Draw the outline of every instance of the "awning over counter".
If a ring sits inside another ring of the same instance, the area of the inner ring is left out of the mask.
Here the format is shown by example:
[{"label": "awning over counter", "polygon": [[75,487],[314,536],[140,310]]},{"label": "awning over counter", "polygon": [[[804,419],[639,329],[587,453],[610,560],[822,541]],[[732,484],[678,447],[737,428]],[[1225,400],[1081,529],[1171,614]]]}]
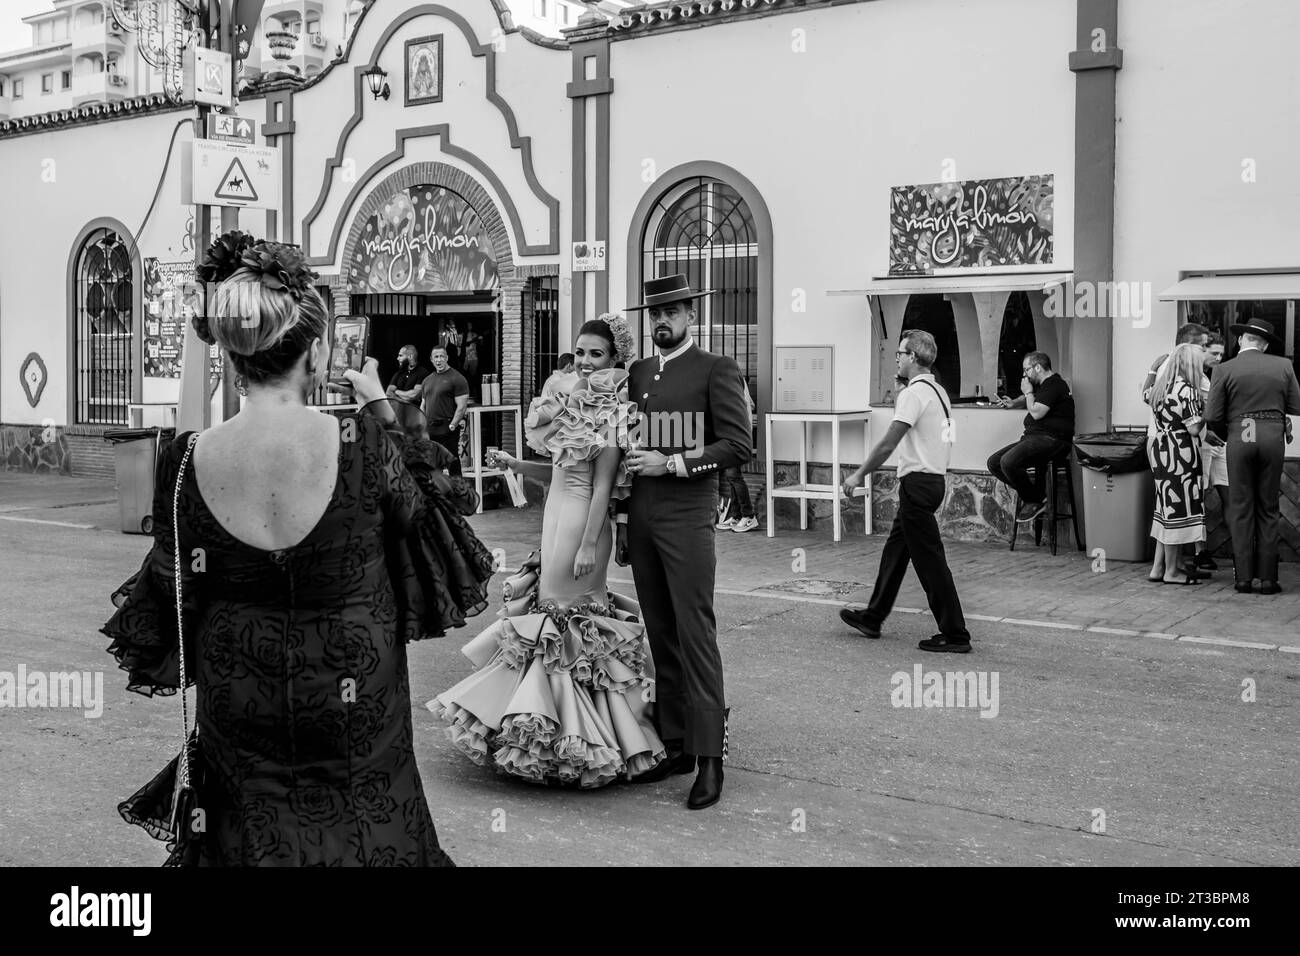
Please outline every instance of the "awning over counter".
[{"label": "awning over counter", "polygon": [[952,293],[1022,291],[1046,291],[1070,280],[1073,276],[1071,272],[1040,273],[1022,273],[914,276],[872,279],[865,288],[849,290],[829,290],[827,294],[834,296],[933,294]]},{"label": "awning over counter", "polygon": [[1158,299],[1162,301],[1300,299],[1300,273],[1269,273],[1265,274],[1253,274],[1198,276],[1185,278],[1159,294]]}]

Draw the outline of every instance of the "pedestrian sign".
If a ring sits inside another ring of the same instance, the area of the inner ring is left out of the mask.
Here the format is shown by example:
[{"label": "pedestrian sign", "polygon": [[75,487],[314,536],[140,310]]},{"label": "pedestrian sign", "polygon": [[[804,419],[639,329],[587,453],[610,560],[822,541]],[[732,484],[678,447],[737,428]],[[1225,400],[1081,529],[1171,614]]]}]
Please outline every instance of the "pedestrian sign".
[{"label": "pedestrian sign", "polygon": [[207,139],[198,139],[183,145],[190,155],[183,160],[182,168],[189,176],[183,176],[182,202],[187,204],[269,209],[278,209],[281,201],[281,165],[279,148],[250,146]]},{"label": "pedestrian sign", "polygon": [[251,179],[237,156],[232,161],[215,193],[217,198],[229,201],[235,200],[239,201],[256,202],[258,198],[256,190],[252,186]]},{"label": "pedestrian sign", "polygon": [[233,114],[224,114],[214,113],[207,116],[207,138],[221,141],[245,143],[250,145],[254,143],[256,131],[256,122]]}]

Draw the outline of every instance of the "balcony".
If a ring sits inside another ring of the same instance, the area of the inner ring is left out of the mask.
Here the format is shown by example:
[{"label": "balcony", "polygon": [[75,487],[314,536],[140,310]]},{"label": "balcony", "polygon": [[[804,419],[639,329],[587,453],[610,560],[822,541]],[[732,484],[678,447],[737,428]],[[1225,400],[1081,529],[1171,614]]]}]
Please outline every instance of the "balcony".
[{"label": "balcony", "polygon": [[93,53],[124,52],[126,45],[126,32],[108,17],[103,22],[73,27],[70,36],[72,54]]},{"label": "balcony", "polygon": [[303,77],[319,72],[330,58],[328,54],[328,42],[321,33],[299,33],[294,31],[273,29],[277,24],[271,20],[272,30],[263,33],[262,42],[261,71],[267,74],[275,72],[294,72]]},{"label": "balcony", "polygon": [[96,102],[111,103],[130,97],[130,83],[128,77],[109,71],[74,75],[72,82],[73,107]]}]

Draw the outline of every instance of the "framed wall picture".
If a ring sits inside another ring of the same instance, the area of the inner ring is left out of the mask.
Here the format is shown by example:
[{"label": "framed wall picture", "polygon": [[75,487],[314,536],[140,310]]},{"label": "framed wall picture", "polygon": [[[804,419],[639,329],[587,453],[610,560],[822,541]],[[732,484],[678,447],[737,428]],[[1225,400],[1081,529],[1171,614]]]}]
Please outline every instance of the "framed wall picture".
[{"label": "framed wall picture", "polygon": [[405,106],[442,102],[443,97],[443,34],[407,40],[405,44]]}]

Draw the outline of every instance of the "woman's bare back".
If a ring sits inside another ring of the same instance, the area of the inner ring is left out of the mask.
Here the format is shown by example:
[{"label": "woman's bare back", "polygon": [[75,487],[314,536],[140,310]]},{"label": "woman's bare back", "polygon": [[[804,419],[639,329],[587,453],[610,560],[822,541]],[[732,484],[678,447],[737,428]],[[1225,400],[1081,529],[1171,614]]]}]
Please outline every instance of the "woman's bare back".
[{"label": "woman's bare back", "polygon": [[329,506],[337,481],[341,434],[336,418],[300,406],[251,414],[247,408],[234,418],[202,433],[195,446],[191,462],[200,493],[214,518],[235,538],[253,547],[269,551],[290,548],[302,542],[317,525]]}]

